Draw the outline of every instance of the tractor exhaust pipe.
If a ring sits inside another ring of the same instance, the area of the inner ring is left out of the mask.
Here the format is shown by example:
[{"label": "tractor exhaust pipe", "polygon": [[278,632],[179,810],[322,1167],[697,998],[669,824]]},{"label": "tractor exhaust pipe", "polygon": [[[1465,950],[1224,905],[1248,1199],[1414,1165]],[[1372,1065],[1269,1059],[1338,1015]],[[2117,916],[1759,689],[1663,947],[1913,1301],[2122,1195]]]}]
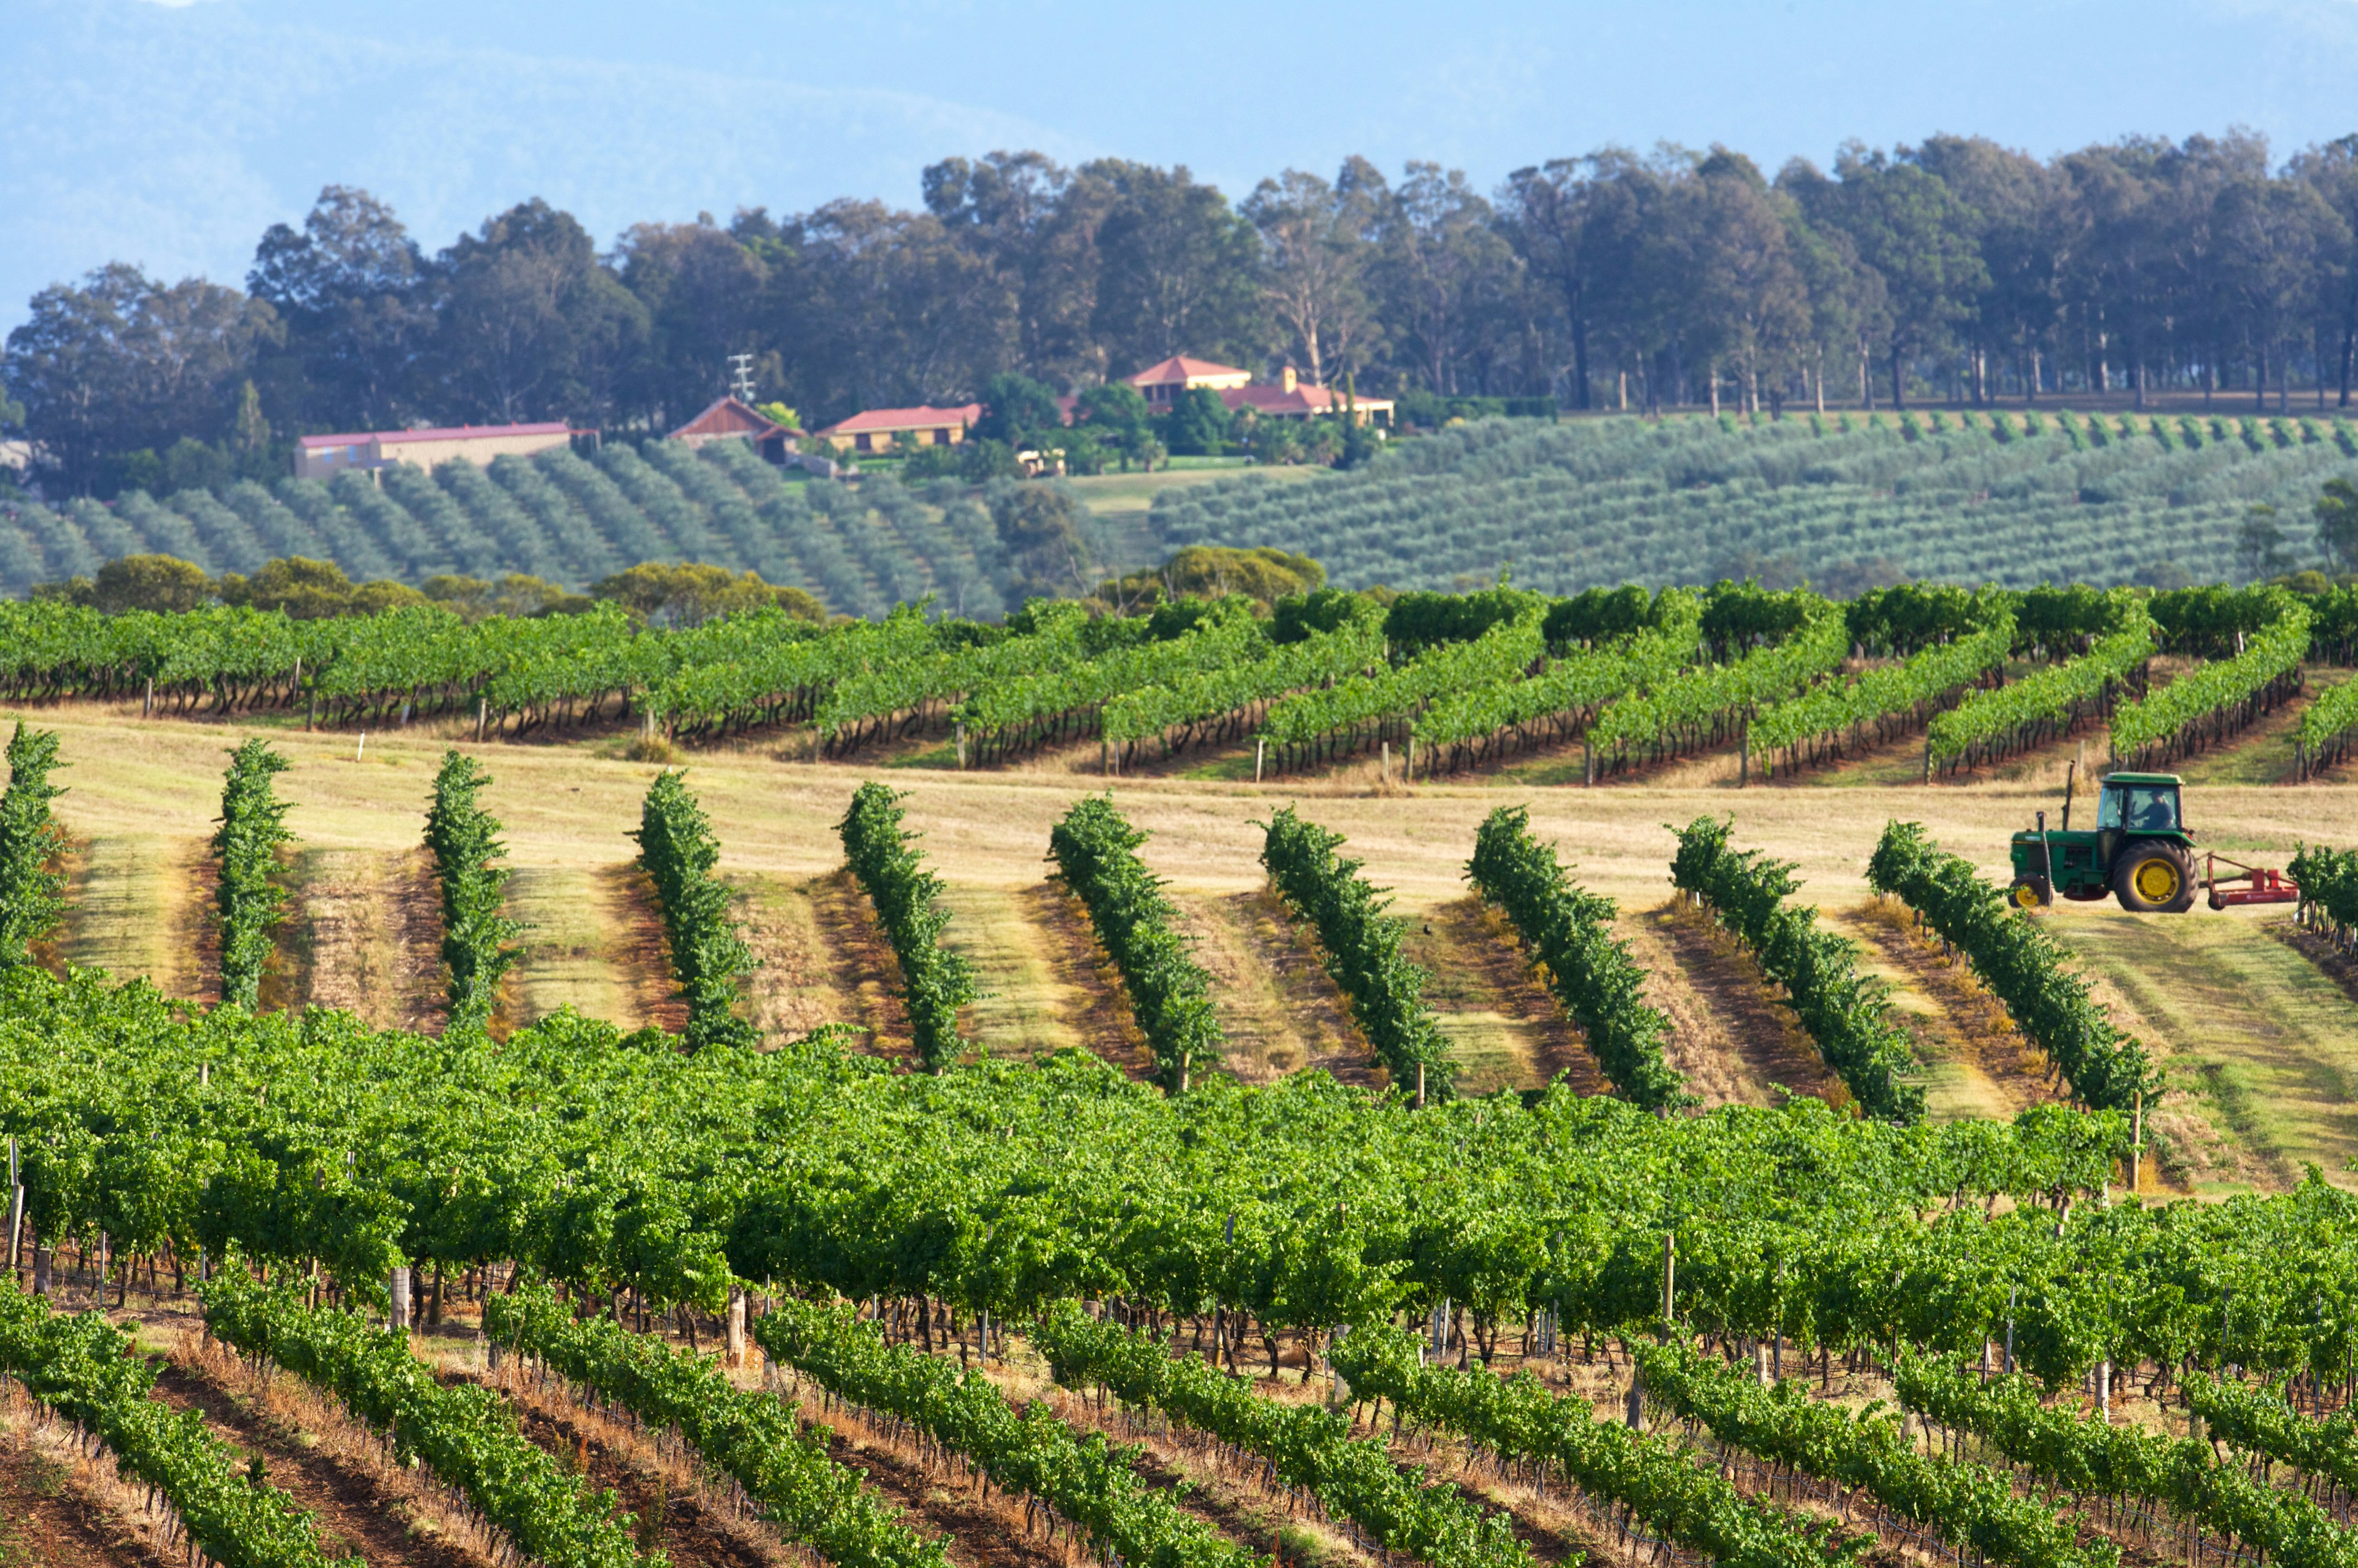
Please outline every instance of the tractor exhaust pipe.
[{"label": "tractor exhaust pipe", "polygon": [[2048,837],[2045,811],[2040,810],[2036,813],[2037,828],[2041,850],[2041,866],[2046,897],[2044,902],[2051,906],[2054,895],[2054,882],[2050,846]]}]

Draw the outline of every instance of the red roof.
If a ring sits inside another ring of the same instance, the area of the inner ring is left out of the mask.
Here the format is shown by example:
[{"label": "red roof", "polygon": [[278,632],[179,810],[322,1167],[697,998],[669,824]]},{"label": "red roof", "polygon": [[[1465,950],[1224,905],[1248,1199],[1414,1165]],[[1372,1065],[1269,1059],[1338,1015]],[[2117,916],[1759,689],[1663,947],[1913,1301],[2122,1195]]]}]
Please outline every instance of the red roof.
[{"label": "red roof", "polygon": [[978,402],[952,407],[925,406],[865,410],[817,433],[825,436],[970,425],[980,418],[983,406]]},{"label": "red roof", "polygon": [[[1276,384],[1256,384],[1219,391],[1217,395],[1231,412],[1248,405],[1262,415],[1287,416],[1297,414],[1312,415],[1339,412],[1344,400],[1328,388],[1299,383],[1291,392]],[[1359,409],[1392,407],[1391,400],[1360,397],[1355,403]]]},{"label": "red roof", "polygon": [[1242,376],[1250,373],[1244,369],[1182,356],[1174,356],[1125,378],[1133,386],[1156,384],[1184,384],[1192,379]]},{"label": "red roof", "polygon": [[801,430],[779,425],[731,395],[725,395],[706,407],[698,415],[670,433],[670,438],[678,439],[693,436],[725,436],[746,435],[763,438],[774,432],[800,437]]},{"label": "red roof", "polygon": [[300,445],[308,449],[363,444],[373,441],[384,446],[416,441],[466,438],[487,438],[570,434],[570,427],[566,422],[557,422],[476,427],[462,427],[311,436],[300,438]]}]

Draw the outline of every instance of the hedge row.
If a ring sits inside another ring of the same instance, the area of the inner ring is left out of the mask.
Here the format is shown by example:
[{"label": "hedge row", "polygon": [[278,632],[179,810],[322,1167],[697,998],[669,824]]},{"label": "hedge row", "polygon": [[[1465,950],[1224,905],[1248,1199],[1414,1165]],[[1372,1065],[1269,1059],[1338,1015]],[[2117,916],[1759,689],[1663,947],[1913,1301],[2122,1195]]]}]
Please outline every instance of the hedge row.
[{"label": "hedge row", "polygon": [[1480,827],[1467,874],[1480,898],[1504,914],[1541,971],[1552,994],[1582,1031],[1605,1076],[1624,1097],[1646,1109],[1686,1103],[1682,1076],[1662,1060],[1661,1041],[1670,1027],[1666,1016],[1642,1000],[1643,972],[1629,958],[1628,946],[1611,936],[1616,903],[1571,884],[1552,847],[1539,844],[1530,833],[1528,808],[1501,806]]},{"label": "hedge row", "polygon": [[257,1005],[260,983],[273,951],[273,933],[284,917],[284,892],[273,879],[278,870],[277,848],[294,838],[282,823],[290,804],[276,799],[271,780],[290,764],[258,738],[236,747],[225,779],[221,825],[211,843],[217,858],[216,922],[220,934],[222,1000],[251,1008]]}]

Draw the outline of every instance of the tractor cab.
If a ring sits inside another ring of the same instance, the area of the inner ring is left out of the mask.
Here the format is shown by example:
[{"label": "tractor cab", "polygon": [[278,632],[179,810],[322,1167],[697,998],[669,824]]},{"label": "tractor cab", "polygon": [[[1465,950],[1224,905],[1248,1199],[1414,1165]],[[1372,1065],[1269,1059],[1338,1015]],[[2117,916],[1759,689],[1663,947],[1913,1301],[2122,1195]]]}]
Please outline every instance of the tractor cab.
[{"label": "tractor cab", "polygon": [[2197,886],[2192,838],[2186,829],[2181,808],[2181,781],[2176,774],[2115,773],[2102,782],[2093,828],[2072,828],[2071,785],[2068,782],[2061,827],[2050,830],[2041,811],[2035,829],[2015,833],[2010,845],[2014,881],[2010,897],[2023,908],[2047,905],[2058,895],[2076,901],[2097,901],[2112,894],[2125,908],[2140,912],[2181,913],[2191,907]]}]

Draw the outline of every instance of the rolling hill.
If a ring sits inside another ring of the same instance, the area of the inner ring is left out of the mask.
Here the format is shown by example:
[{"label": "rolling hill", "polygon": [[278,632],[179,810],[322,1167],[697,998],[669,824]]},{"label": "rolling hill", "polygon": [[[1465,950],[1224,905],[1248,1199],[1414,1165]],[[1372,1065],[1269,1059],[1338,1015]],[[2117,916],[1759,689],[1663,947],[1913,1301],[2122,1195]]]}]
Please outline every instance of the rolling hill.
[{"label": "rolling hill", "polygon": [[1611,418],[1550,424],[1490,419],[1395,448],[1367,467],[1302,486],[1265,487],[1228,480],[1157,497],[1151,521],[1162,545],[1271,545],[1319,558],[1338,586],[1446,589],[1491,579],[1509,567],[1517,585],[1559,594],[1628,581],[1692,582],[1769,570],[1839,582],[1845,573],[2025,586],[2045,581],[2241,580],[2237,537],[2249,507],[2274,505],[2294,562],[2315,557],[2308,506],[2325,480],[2358,475],[2358,435],[2339,419],[1939,412],[1745,421],[1737,417]]}]

